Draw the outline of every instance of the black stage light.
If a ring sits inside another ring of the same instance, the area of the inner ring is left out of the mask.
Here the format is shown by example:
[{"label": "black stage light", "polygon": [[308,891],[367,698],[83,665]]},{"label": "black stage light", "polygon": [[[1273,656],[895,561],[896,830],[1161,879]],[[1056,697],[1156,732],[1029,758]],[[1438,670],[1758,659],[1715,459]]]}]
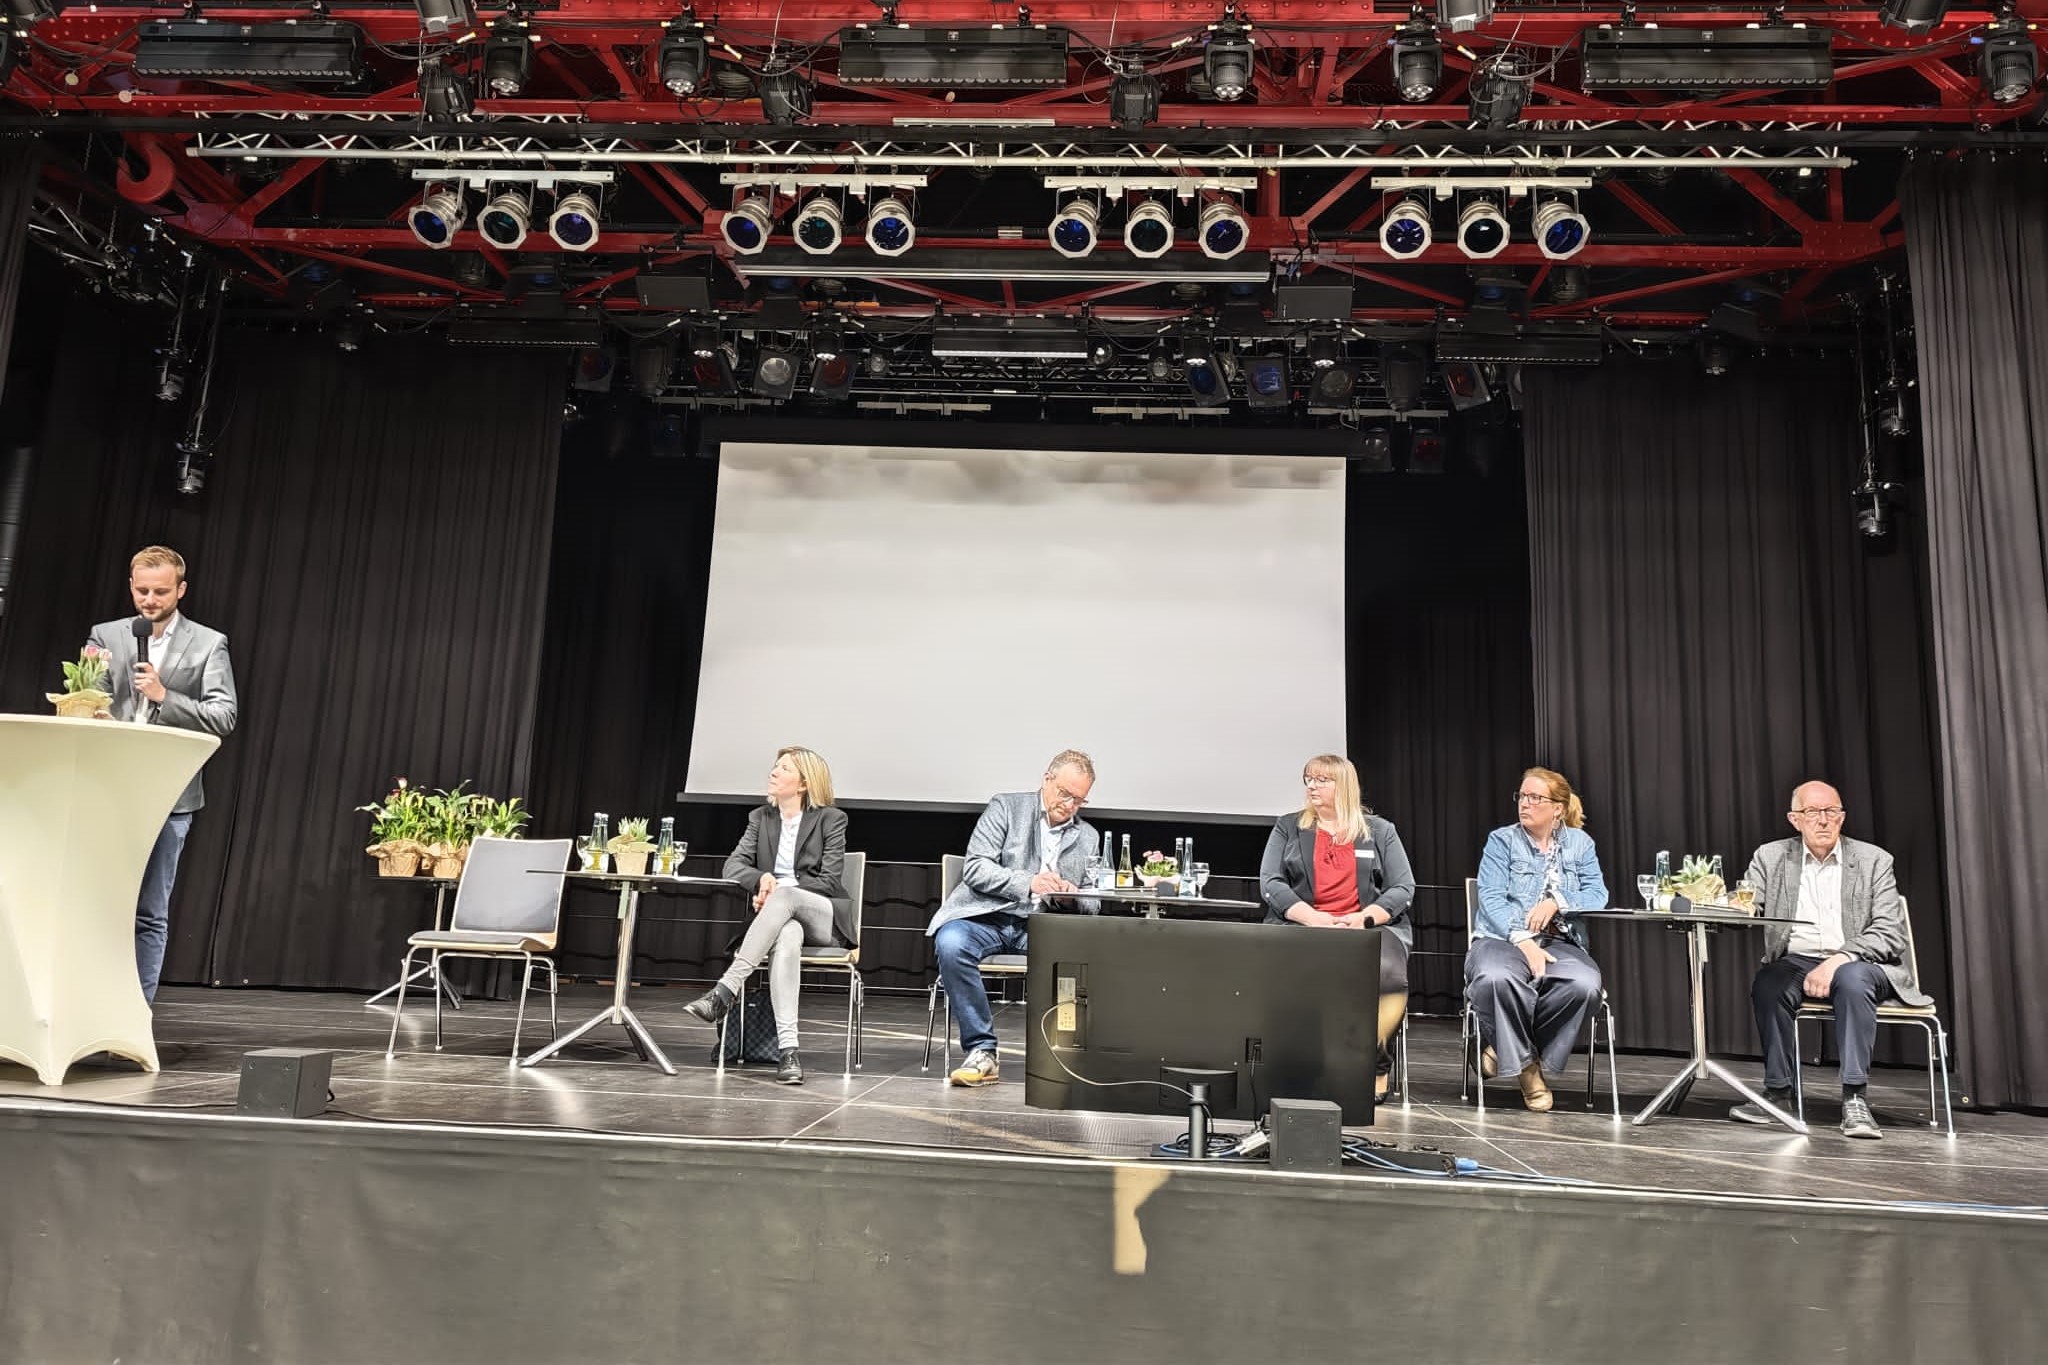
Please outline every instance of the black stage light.
[{"label": "black stage light", "polygon": [[846,353],[843,332],[831,321],[822,321],[810,331],[810,346],[814,360],[827,361],[843,358]]},{"label": "black stage light", "polygon": [[331,329],[332,339],[341,351],[351,353],[359,351],[365,339],[366,330],[363,318],[355,314],[345,314],[335,319]]},{"label": "black stage light", "polygon": [[1132,255],[1148,260],[1165,255],[1174,245],[1175,233],[1171,210],[1166,203],[1155,199],[1146,199],[1135,205],[1128,213],[1123,235],[1125,246]]},{"label": "black stage light", "polygon": [[1214,341],[1206,334],[1189,328],[1184,335],[1182,346],[1182,361],[1187,368],[1204,368],[1213,367],[1215,356]]},{"label": "black stage light", "polygon": [[1311,413],[1345,412],[1352,408],[1358,377],[1358,367],[1347,363],[1337,363],[1317,370],[1310,384],[1308,394],[1308,408]]},{"label": "black stage light", "polygon": [[1469,199],[1460,210],[1457,227],[1457,240],[1460,250],[1469,257],[1476,259],[1488,259],[1499,254],[1507,246],[1510,234],[1509,225],[1496,200],[1488,194],[1479,194]]},{"label": "black stage light", "polygon": [[1381,380],[1389,408],[1396,413],[1408,412],[1419,406],[1427,374],[1427,360],[1420,348],[1408,343],[1383,344],[1380,351]]},{"label": "black stage light", "polygon": [[761,73],[759,90],[763,117],[767,123],[780,126],[797,124],[808,117],[813,107],[814,85],[808,74],[794,69],[785,58],[773,57],[765,64]]},{"label": "black stage light", "polygon": [[794,393],[797,368],[796,357],[788,350],[777,347],[762,347],[758,353],[751,387],[756,394],[773,399],[787,399]]},{"label": "black stage light", "polygon": [[1446,362],[1441,368],[1446,391],[1454,408],[1461,411],[1482,406],[1490,402],[1493,396],[1481,366],[1471,362]]},{"label": "black stage light", "polygon": [[2038,78],[2038,59],[2034,42],[2024,23],[2015,16],[2008,16],[1991,26],[1985,35],[1980,62],[1980,71],[1986,93],[1995,103],[2016,104],[2030,93]]},{"label": "black stage light", "polygon": [[591,249],[598,241],[601,231],[598,208],[591,193],[580,189],[559,194],[548,222],[548,234],[562,249],[579,252]]},{"label": "black stage light", "polygon": [[1470,89],[1469,109],[1472,122],[1488,130],[1504,129],[1519,120],[1528,94],[1528,82],[1523,78],[1519,65],[1503,56],[1495,59],[1473,75]]},{"label": "black stage light", "polygon": [[1361,472],[1374,473],[1387,473],[1393,470],[1392,434],[1386,426],[1374,426],[1360,430],[1355,465]]},{"label": "black stage light", "polygon": [[1851,493],[1854,501],[1857,530],[1866,537],[1875,539],[1885,537],[1890,531],[1890,511],[1886,494],[1890,486],[1876,481],[1872,476],[1866,475],[1864,482]]},{"label": "black stage light", "polygon": [[1066,85],[1069,69],[1070,31],[1050,25],[911,27],[885,19],[881,25],[842,28],[837,39],[839,80],[848,85],[942,88],[1058,88]]},{"label": "black stage light", "polygon": [[1711,335],[1701,338],[1699,345],[1699,359],[1703,370],[1708,376],[1717,377],[1726,375],[1732,365],[1733,347],[1725,338]]},{"label": "black stage light", "polygon": [[701,26],[678,19],[670,24],[658,49],[659,77],[664,87],[679,98],[688,98],[696,94],[704,79],[708,61],[708,47]]},{"label": "black stage light", "polygon": [[1148,373],[1154,382],[1163,382],[1170,378],[1172,373],[1172,364],[1170,355],[1164,343],[1160,342],[1154,344],[1150,351],[1148,361]]},{"label": "black stage light", "polygon": [[1334,366],[1342,361],[1345,353],[1341,339],[1334,334],[1320,333],[1311,336],[1308,341],[1308,356],[1313,368],[1320,370]]},{"label": "black stage light", "polygon": [[514,97],[523,90],[530,76],[531,62],[531,42],[525,27],[508,14],[500,17],[493,26],[483,51],[483,76],[486,90],[494,97]]},{"label": "black stage light", "polygon": [[1253,355],[1246,359],[1244,367],[1246,395],[1249,407],[1256,409],[1286,408],[1291,400],[1287,360],[1284,356],[1266,355]]},{"label": "black stage light", "polygon": [[887,354],[880,350],[871,350],[866,357],[865,368],[869,376],[877,378],[885,377],[890,371],[890,362]]},{"label": "black stage light", "polygon": [[468,0],[415,0],[423,31],[430,34],[464,33],[474,25],[474,19]]},{"label": "black stage light", "polygon": [[821,193],[813,197],[800,208],[792,222],[792,233],[799,247],[808,254],[825,255],[837,250],[843,241],[843,214],[837,201]]},{"label": "black stage light", "polygon": [[487,243],[502,250],[515,250],[523,243],[530,229],[531,217],[531,190],[523,186],[506,186],[499,189],[488,201],[479,216],[478,231]]},{"label": "black stage light", "polygon": [[174,20],[143,23],[138,30],[132,69],[137,76],[164,79],[202,79],[288,82],[295,85],[344,84],[359,79],[363,71],[361,30],[352,24],[324,22],[243,24]]},{"label": "black stage light", "polygon": [[714,346],[709,354],[695,354],[691,363],[691,377],[700,393],[713,396],[729,396],[738,393],[734,371],[737,359],[735,347],[730,342],[720,342]]},{"label": "black stage light", "polygon": [[852,371],[851,357],[843,355],[826,356],[818,355],[815,360],[810,393],[813,397],[829,401],[843,400],[850,395]]},{"label": "black stage light", "polygon": [[1940,22],[1948,10],[1948,0],[1881,0],[1879,7],[1879,18],[1885,24],[1912,32],[1924,32]]},{"label": "black stage light", "polygon": [[657,398],[666,390],[674,360],[674,343],[671,337],[664,335],[640,340],[633,343],[630,356],[631,383],[634,391],[644,397]]},{"label": "black stage light", "polygon": [[1233,18],[1228,18],[1213,27],[1203,53],[1203,75],[1213,98],[1227,102],[1240,100],[1251,87],[1255,49],[1248,29]]},{"label": "black stage light", "polygon": [[1228,380],[1221,367],[1214,364],[1197,364],[1190,362],[1184,369],[1184,381],[1189,394],[1199,406],[1221,406],[1230,401]]},{"label": "black stage light", "polygon": [[1402,99],[1411,102],[1423,102],[1435,95],[1442,82],[1442,56],[1441,45],[1433,29],[1418,16],[1394,34],[1392,58],[1396,84]]},{"label": "black stage light", "polygon": [[440,250],[451,246],[466,217],[466,204],[459,188],[443,186],[430,189],[420,202],[408,211],[407,219],[409,228],[417,240],[429,248]]},{"label": "black stage light", "polygon": [[1576,303],[1586,298],[1589,290],[1586,268],[1577,264],[1556,267],[1549,275],[1547,292],[1549,301],[1558,304]]},{"label": "black stage light", "polygon": [[1441,22],[1454,33],[1468,32],[1490,21],[1495,9],[1494,0],[1439,0],[1438,15]]},{"label": "black stage light", "polygon": [[1763,87],[1775,89],[1824,89],[1835,79],[1830,32],[1822,28],[1766,26],[1709,30],[1649,27],[1595,28],[1583,33],[1582,88],[1588,91],[1652,90],[1680,92],[1706,92]]},{"label": "black stage light", "polygon": [[436,61],[422,65],[418,85],[424,112],[429,118],[445,120],[466,118],[474,109],[474,98],[468,80]]},{"label": "black stage light", "polygon": [[1407,469],[1410,474],[1440,474],[1444,471],[1445,457],[1443,434],[1434,423],[1416,423],[1411,425]]},{"label": "black stage light", "polygon": [[1110,117],[1114,126],[1128,130],[1142,129],[1157,119],[1160,103],[1160,81],[1141,68],[1117,73],[1112,79],[1109,92]]}]

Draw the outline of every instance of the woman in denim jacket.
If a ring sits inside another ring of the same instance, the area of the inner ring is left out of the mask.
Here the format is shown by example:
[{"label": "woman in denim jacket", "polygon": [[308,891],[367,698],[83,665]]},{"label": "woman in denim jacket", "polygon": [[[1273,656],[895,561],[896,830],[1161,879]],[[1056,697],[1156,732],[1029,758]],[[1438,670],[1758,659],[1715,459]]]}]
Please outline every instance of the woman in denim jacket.
[{"label": "woman in denim jacket", "polygon": [[1571,910],[1606,908],[1608,895],[1593,839],[1585,833],[1582,803],[1561,773],[1534,766],[1524,773],[1516,798],[1518,823],[1492,831],[1485,846],[1478,877],[1479,908],[1465,969],[1467,992],[1483,1040],[1482,1071],[1487,1078],[1503,1072],[1517,1075],[1528,1110],[1547,1113],[1553,1101],[1544,1076],[1562,1074],[1601,991],[1601,972],[1584,945],[1583,927],[1571,917]]}]

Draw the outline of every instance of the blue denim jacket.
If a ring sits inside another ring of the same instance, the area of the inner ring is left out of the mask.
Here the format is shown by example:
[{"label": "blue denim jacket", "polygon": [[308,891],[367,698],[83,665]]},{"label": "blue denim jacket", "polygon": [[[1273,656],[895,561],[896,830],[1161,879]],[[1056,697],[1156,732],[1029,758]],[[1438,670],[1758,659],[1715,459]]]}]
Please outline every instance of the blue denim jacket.
[{"label": "blue denim jacket", "polygon": [[[1505,940],[1526,927],[1527,911],[1542,899],[1546,859],[1517,823],[1493,830],[1485,846],[1478,875],[1479,907],[1475,930],[1478,936]],[[1600,909],[1608,906],[1608,893],[1592,837],[1580,829],[1561,827],[1554,836],[1559,860],[1558,931],[1583,948],[1585,944],[1583,926],[1568,916],[1571,909]]]}]

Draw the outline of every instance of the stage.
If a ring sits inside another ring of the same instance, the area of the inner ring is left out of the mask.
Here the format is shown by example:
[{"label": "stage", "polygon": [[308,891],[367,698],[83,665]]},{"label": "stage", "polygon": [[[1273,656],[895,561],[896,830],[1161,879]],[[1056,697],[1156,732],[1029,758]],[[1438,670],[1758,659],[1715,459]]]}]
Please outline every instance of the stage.
[{"label": "stage", "polygon": [[[636,1060],[622,1033],[530,1070],[507,1066],[511,1005],[477,1000],[446,1016],[447,1050],[431,1052],[431,1012],[409,1010],[397,1060],[383,1059],[389,1012],[343,994],[171,989],[157,1004],[161,1075],[113,1063],[52,1089],[0,1064],[0,1159],[13,1174],[0,1236],[17,1359],[367,1360],[840,1359],[1109,1359],[1758,1359],[1845,1351],[1857,1359],[2023,1359],[2047,1321],[2037,1292],[2048,1219],[2018,1208],[2048,1203],[2048,1121],[1963,1113],[1954,1141],[1925,1126],[1924,1073],[1889,1069],[1871,1086],[1885,1141],[1843,1140],[1827,1098],[1809,1104],[1810,1138],[1729,1123],[1718,1090],[1702,1084],[1681,1117],[1637,1129],[1585,1108],[1581,1069],[1550,1116],[1524,1113],[1511,1085],[1496,1083],[1483,1119],[1457,1098],[1455,1021],[1414,1022],[1411,1100],[1380,1109],[1374,1140],[1442,1150],[1516,1177],[1411,1178],[1141,1162],[1151,1144],[1181,1132],[1177,1119],[1045,1113],[1023,1107],[1020,1009],[1002,1012],[1006,1072],[1000,1085],[964,1091],[921,1069],[923,997],[872,996],[863,1071],[844,1080],[832,995],[807,995],[805,1086],[781,1087],[765,1066],[713,1071],[708,1028],[681,1012],[690,988],[641,988],[634,1003],[682,1072],[673,1079]],[[240,1119],[233,1110],[241,1054],[274,1045],[335,1050],[330,1113],[313,1121]],[[1621,1058],[1624,1112],[1652,1095],[1675,1058]],[[568,987],[564,1020],[597,1007],[598,987]],[[1829,1095],[1832,1073],[1812,1070],[1809,1097]]]}]

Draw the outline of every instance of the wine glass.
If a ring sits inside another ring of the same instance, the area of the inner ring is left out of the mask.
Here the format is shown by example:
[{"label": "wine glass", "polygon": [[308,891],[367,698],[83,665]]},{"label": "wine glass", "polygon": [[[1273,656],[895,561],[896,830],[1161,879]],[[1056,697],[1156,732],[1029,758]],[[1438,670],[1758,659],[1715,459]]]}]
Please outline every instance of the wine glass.
[{"label": "wine glass", "polygon": [[1090,854],[1085,861],[1083,886],[1098,890],[1102,884],[1101,874],[1105,865],[1102,857],[1098,854]]},{"label": "wine glass", "polygon": [[1210,868],[1207,863],[1198,861],[1190,864],[1189,871],[1196,897],[1201,897],[1210,873]]},{"label": "wine glass", "polygon": [[1636,880],[1637,888],[1646,909],[1654,909],[1657,890],[1657,877],[1653,874],[1639,874]]}]

